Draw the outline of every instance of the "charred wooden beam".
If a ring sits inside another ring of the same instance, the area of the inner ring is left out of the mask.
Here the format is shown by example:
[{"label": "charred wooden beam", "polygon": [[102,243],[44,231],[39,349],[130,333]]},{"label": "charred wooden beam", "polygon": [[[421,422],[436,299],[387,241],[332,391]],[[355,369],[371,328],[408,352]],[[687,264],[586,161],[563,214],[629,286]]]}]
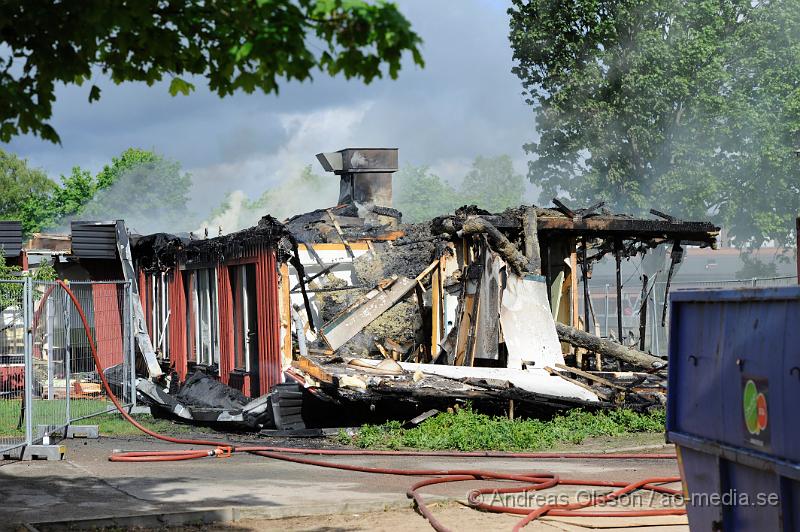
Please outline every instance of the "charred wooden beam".
[{"label": "charred wooden beam", "polygon": [[604,356],[611,357],[635,366],[648,369],[663,367],[666,363],[661,359],[635,349],[626,347],[620,344],[603,339],[594,335],[570,326],[556,322],[556,329],[560,340],[568,343],[573,346],[583,348],[589,351],[599,353]]},{"label": "charred wooden beam", "polygon": [[553,198],[553,203],[559,211],[569,218],[574,219],[578,217],[577,214],[562,202],[556,198]]},{"label": "charred wooden beam", "polygon": [[644,273],[642,276],[642,289],[640,301],[641,301],[639,315],[640,319],[639,330],[639,349],[644,351],[645,347],[647,316],[647,305],[649,293],[648,288],[648,276]]},{"label": "charred wooden beam", "polygon": [[464,222],[458,236],[486,233],[492,245],[492,249],[499,253],[514,270],[519,274],[523,274],[526,270],[528,265],[528,261],[524,255],[519,251],[515,245],[492,224],[480,216],[470,216]]},{"label": "charred wooden beam", "polygon": [[538,238],[538,230],[536,209],[533,207],[527,207],[525,210],[523,227],[524,237],[525,255],[528,261],[527,267],[527,271],[536,275],[541,275],[541,268],[542,264]]},{"label": "charred wooden beam", "polygon": [[709,222],[672,222],[665,220],[648,220],[600,215],[594,217],[574,219],[557,216],[539,216],[537,222],[539,231],[552,231],[556,230],[585,233],[591,236],[600,236],[611,233],[626,233],[631,236],[674,239],[679,236],[682,241],[702,242],[710,244],[714,243],[720,229]]}]

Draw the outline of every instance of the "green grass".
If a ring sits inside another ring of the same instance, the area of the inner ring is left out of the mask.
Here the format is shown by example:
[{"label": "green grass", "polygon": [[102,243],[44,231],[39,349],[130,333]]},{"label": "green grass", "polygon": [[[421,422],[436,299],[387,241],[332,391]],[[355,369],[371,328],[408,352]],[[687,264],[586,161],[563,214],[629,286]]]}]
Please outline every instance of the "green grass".
[{"label": "green grass", "polygon": [[[126,436],[143,434],[116,412],[95,415],[76,423],[98,425],[101,434],[108,436]],[[0,437],[24,437],[24,424],[21,430],[17,428],[21,406],[21,400],[17,399],[0,400]],[[34,413],[33,420],[34,428],[38,425],[62,425],[65,418],[65,401],[61,400],[52,401],[36,399],[34,403]],[[171,434],[182,433],[211,432],[207,428],[177,423],[169,420],[161,419],[146,415],[133,415],[134,419],[148,428],[158,432],[163,432]],[[70,402],[71,414],[73,418],[105,410],[107,406],[111,404],[101,400],[87,399],[72,399]]]},{"label": "green grass", "polygon": [[526,420],[510,420],[504,417],[494,417],[479,413],[468,406],[450,413],[441,413],[426,420],[416,427],[405,430],[397,420],[381,425],[365,425],[352,437],[343,432],[338,435],[339,442],[362,448],[396,449],[405,448],[432,450],[452,449],[466,451],[474,450],[533,451],[549,449],[563,443],[579,444],[587,438],[603,436],[619,436],[633,433],[664,432],[665,410],[657,410],[643,414],[624,409],[592,413],[579,410],[575,410],[546,421],[532,419]]}]

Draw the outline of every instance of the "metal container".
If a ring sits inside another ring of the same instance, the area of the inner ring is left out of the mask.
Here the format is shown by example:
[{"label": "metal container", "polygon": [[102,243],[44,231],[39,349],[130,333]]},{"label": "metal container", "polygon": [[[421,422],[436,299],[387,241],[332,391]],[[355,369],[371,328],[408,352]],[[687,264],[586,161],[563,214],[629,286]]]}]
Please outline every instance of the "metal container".
[{"label": "metal container", "polygon": [[681,291],[671,294],[671,312],[667,436],[678,448],[691,530],[800,530],[800,286],[757,289]]}]

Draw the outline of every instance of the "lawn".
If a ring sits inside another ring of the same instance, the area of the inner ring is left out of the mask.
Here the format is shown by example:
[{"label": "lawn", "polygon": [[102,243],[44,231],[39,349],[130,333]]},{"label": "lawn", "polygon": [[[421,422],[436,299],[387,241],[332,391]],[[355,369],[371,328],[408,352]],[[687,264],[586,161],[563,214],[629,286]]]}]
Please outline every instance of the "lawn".
[{"label": "lawn", "polygon": [[626,409],[592,412],[577,410],[546,420],[527,419],[519,420],[489,416],[475,411],[468,406],[452,412],[443,412],[424,421],[417,427],[405,429],[397,421],[379,425],[364,425],[353,437],[341,432],[338,439],[340,443],[354,445],[361,448],[388,449],[407,448],[433,450],[463,450],[535,451],[549,449],[565,443],[579,444],[588,438],[606,436],[621,436],[637,433],[664,433],[665,413],[663,409],[642,414]]},{"label": "lawn", "polygon": [[[118,412],[111,412],[96,415],[73,423],[78,424],[98,425],[101,435],[112,436],[121,436],[141,434],[141,432],[127,421]],[[35,399],[33,406],[33,420],[34,430],[39,425],[63,426],[66,418],[66,400],[47,400]],[[18,429],[22,404],[19,398],[9,400],[0,400],[0,438],[15,438],[24,436],[24,425]],[[149,415],[133,415],[134,419],[148,428],[158,432],[177,433],[204,432],[211,430],[201,427],[182,424],[167,420],[155,418]],[[71,415],[73,419],[99,412],[104,412],[113,405],[105,400],[87,399],[72,399],[70,403]]]}]

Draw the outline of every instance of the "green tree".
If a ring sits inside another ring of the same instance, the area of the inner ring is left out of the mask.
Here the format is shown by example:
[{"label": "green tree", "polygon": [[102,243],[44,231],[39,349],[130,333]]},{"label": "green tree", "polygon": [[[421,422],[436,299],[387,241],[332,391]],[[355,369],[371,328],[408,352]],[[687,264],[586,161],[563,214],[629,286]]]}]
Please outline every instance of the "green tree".
[{"label": "green tree", "polygon": [[[30,167],[27,161],[13,154],[0,149],[0,219],[13,220],[25,220],[25,203],[32,201],[45,201],[56,190],[57,186],[42,170]],[[26,231],[30,227],[24,227]]]},{"label": "green tree", "polygon": [[403,215],[403,222],[418,222],[431,219],[436,216],[448,213],[463,204],[461,197],[451,185],[432,172],[425,166],[413,166],[409,165],[400,169],[393,178],[393,204]]},{"label": "green tree", "polygon": [[524,187],[524,176],[514,171],[511,158],[507,154],[495,157],[487,157],[479,156],[473,161],[472,168],[461,183],[460,190],[463,202],[476,205],[491,212],[500,212],[509,207],[520,205],[523,201]]},{"label": "green tree", "polygon": [[[395,4],[381,1],[372,3],[362,0],[230,0],[226,2],[198,2],[190,0],[145,0],[121,3],[93,2],[5,2],[0,9],[0,40],[10,52],[0,55],[0,141],[6,142],[15,135],[30,132],[57,143],[60,137],[49,123],[57,84],[81,84],[100,71],[118,84],[127,81],[142,81],[150,85],[167,77],[171,95],[190,93],[195,87],[182,77],[201,76],[213,92],[224,97],[237,91],[277,93],[280,80],[309,80],[315,71],[369,82],[387,72],[394,79],[400,70],[403,52],[410,52],[416,65],[424,65],[419,51],[420,39]],[[93,84],[87,93],[90,102],[100,98],[100,89]]]},{"label": "green tree", "polygon": [[738,246],[758,246],[771,239],[784,244],[791,239],[791,221],[800,208],[800,162],[794,153],[800,128],[800,2],[752,2],[744,0],[573,0],[557,3],[547,0],[512,0],[510,38],[516,63],[513,72],[521,79],[530,104],[536,108],[539,139],[525,146],[534,157],[529,164],[529,178],[543,187],[542,201],[565,192],[579,205],[601,200],[639,215],[652,206],[685,218],[711,217],[728,228]]}]

